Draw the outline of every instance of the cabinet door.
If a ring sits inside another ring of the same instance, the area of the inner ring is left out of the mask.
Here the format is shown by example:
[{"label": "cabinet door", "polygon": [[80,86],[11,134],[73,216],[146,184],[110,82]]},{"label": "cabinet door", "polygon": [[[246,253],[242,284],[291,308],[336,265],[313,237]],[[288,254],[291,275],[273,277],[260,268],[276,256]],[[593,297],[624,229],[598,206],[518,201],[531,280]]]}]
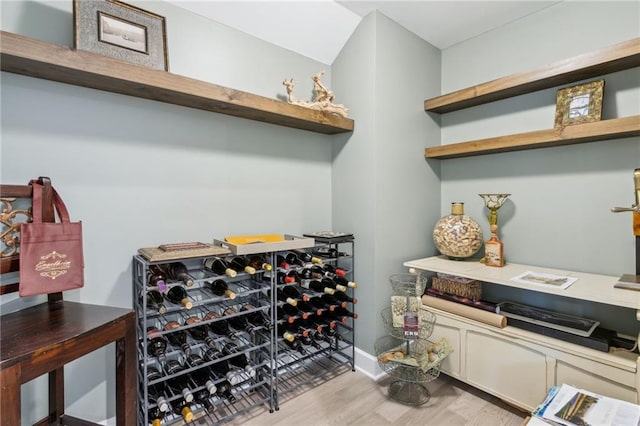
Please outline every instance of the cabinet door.
[{"label": "cabinet door", "polygon": [[429,337],[429,341],[436,342],[443,338],[447,339],[451,345],[453,350],[441,364],[441,370],[449,375],[460,379],[464,379],[461,375],[461,338],[461,328],[448,324],[435,323],[432,335]]},{"label": "cabinet door", "polygon": [[466,334],[466,347],[465,356],[466,378],[469,383],[516,405],[531,410],[537,406],[544,398],[548,389],[546,381],[547,373],[546,357],[543,352],[521,345],[514,339],[484,333],[480,330],[468,330]]},{"label": "cabinet door", "polygon": [[633,386],[635,379],[635,374],[597,363],[589,362],[573,356],[569,362],[558,360],[556,367],[556,384],[560,385],[564,383],[580,388],[587,389],[592,392],[623,400],[634,403],[638,403],[637,394],[636,390]]}]

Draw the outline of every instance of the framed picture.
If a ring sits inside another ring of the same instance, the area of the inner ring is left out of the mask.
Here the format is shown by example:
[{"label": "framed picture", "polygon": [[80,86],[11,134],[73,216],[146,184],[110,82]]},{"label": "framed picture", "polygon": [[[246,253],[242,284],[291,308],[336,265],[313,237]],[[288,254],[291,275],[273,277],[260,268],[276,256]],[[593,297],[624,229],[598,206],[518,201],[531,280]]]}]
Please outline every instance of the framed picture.
[{"label": "framed picture", "polygon": [[569,125],[598,121],[601,119],[602,105],[604,86],[604,79],[558,90],[555,117],[555,127],[561,127]]},{"label": "framed picture", "polygon": [[74,0],[74,47],[79,50],[85,50],[151,68],[168,71],[165,18],[150,12],[116,0]]}]

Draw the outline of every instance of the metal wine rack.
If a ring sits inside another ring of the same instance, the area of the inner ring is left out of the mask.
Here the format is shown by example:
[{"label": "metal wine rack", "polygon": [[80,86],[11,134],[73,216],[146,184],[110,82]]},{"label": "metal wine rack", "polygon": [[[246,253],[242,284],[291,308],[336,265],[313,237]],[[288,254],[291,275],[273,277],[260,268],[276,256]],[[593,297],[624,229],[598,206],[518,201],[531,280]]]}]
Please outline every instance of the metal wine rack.
[{"label": "metal wine rack", "polygon": [[[199,326],[209,326],[216,322],[253,314],[260,311],[266,315],[274,326],[270,328],[258,326],[248,331],[235,331],[237,336],[234,340],[241,354],[247,358],[255,370],[255,377],[238,369],[234,377],[239,382],[230,389],[235,401],[214,394],[208,400],[210,408],[194,401],[190,405],[194,424],[214,425],[245,414],[253,416],[258,412],[278,410],[280,403],[337,375],[349,370],[354,371],[354,320],[350,317],[346,324],[339,323],[336,337],[330,342],[324,342],[320,347],[304,346],[304,353],[289,349],[284,343],[282,336],[276,334],[278,322],[275,307],[282,303],[277,300],[275,290],[283,285],[277,283],[276,274],[261,270],[252,275],[239,273],[233,278],[217,275],[202,268],[203,263],[210,255],[152,262],[141,255],[133,256],[133,297],[137,320],[138,350],[138,425],[148,425],[149,414],[155,410],[155,404],[149,401],[149,387],[184,375],[188,377],[190,388],[193,394],[205,388],[196,384],[190,375],[200,369],[209,369],[218,362],[228,360],[237,354],[231,354],[212,361],[202,357],[206,362],[196,367],[190,367],[182,350],[170,343],[167,348],[166,360],[175,359],[184,365],[185,369],[174,375],[165,373],[162,362],[148,352],[149,337],[147,331],[148,327],[155,327],[163,337]],[[288,236],[284,242],[236,246],[213,241],[228,249],[229,256],[239,254],[262,254],[268,263],[275,266],[278,255],[294,249],[312,252],[322,247],[338,248],[339,256],[332,258],[323,258],[324,262],[345,269],[349,280],[353,281],[353,236],[328,240]],[[162,314],[147,305],[146,292],[156,288],[147,286],[147,276],[152,265],[168,264],[174,262],[181,262],[186,265],[194,284],[188,288],[181,282],[167,281],[168,287],[183,285],[192,304],[191,310],[165,300],[166,312]],[[235,299],[214,295],[204,283],[222,278],[236,295]],[[162,421],[162,425],[186,424],[182,415],[169,409]],[[239,311],[233,315],[204,321],[206,313],[212,310],[221,313],[228,307],[235,307]],[[196,340],[187,333],[187,342],[192,352],[201,355],[207,347],[206,343]],[[230,339],[226,336],[208,333],[219,348]],[[170,406],[182,397],[167,389],[164,396]],[[152,366],[162,373],[162,377],[149,381],[147,373]],[[166,332],[163,327],[168,321],[177,321],[181,327]],[[193,314],[203,321],[187,326],[185,320]],[[238,309],[247,302],[256,308],[245,312]],[[215,385],[220,385],[226,378],[213,375]],[[314,292],[298,287],[307,294]],[[353,297],[353,289],[348,292]]]}]

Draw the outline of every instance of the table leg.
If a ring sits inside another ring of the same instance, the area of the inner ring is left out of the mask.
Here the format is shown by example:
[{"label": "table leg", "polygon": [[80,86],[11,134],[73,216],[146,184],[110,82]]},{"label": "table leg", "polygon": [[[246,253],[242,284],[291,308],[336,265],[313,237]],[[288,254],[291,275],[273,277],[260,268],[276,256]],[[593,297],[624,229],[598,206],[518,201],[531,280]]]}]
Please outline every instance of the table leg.
[{"label": "table leg", "polygon": [[21,364],[16,364],[0,371],[0,423],[3,425],[21,425],[21,382],[20,378],[21,374]]},{"label": "table leg", "polygon": [[125,331],[125,337],[116,341],[116,422],[118,426],[134,426],[137,422],[137,379],[135,315],[130,315],[129,319],[124,323]]}]

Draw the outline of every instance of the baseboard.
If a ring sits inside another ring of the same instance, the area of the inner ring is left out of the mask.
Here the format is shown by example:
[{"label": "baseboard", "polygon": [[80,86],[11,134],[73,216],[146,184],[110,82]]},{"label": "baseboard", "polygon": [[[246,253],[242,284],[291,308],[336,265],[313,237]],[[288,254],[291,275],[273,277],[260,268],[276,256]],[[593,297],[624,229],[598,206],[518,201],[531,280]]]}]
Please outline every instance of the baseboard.
[{"label": "baseboard", "polygon": [[379,366],[378,361],[376,357],[356,347],[355,350],[355,359],[354,361],[356,369],[376,381],[382,378],[385,374]]}]

